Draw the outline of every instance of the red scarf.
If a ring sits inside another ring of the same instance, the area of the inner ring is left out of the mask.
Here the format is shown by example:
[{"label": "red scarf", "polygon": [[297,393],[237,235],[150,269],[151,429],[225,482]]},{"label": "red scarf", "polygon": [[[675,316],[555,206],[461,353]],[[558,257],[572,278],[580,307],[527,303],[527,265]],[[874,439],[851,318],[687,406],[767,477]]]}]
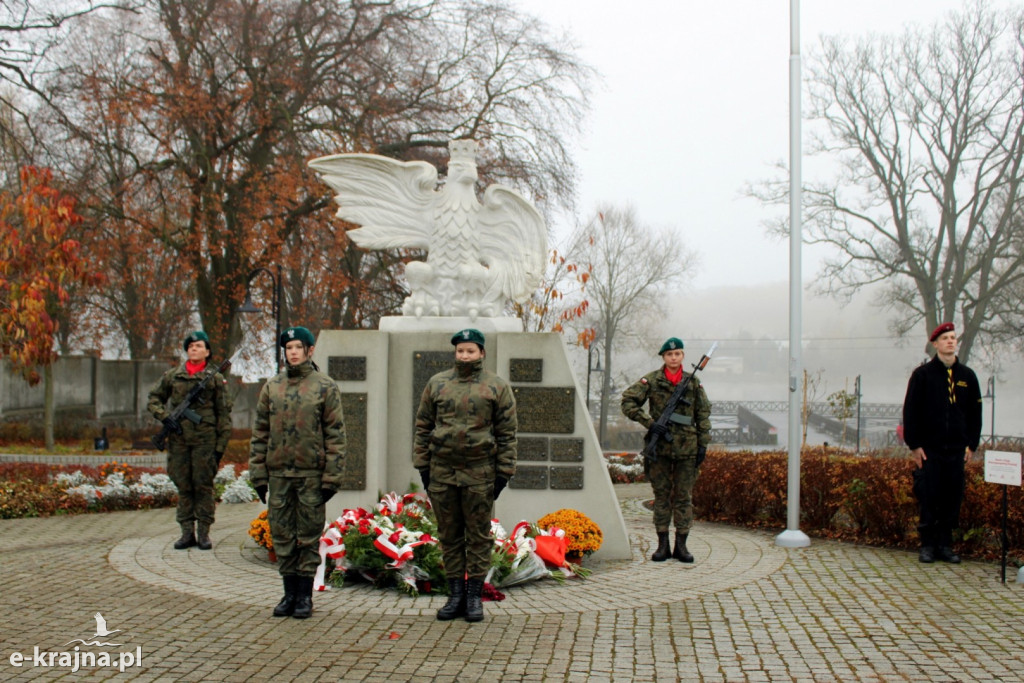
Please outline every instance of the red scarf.
[{"label": "red scarf", "polygon": [[185,366],[187,371],[190,376],[192,376],[205,369],[206,365],[206,360],[195,362],[190,360],[186,360]]},{"label": "red scarf", "polygon": [[681,366],[674,373],[669,370],[666,365],[664,369],[664,373],[666,378],[672,385],[676,385],[682,380],[683,376],[683,367]]}]

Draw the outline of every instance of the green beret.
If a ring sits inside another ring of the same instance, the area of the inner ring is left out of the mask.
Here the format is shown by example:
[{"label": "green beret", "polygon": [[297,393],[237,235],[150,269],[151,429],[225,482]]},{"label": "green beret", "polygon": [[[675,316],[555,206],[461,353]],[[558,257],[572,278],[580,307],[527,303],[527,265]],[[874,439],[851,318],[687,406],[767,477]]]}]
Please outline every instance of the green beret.
[{"label": "green beret", "polygon": [[315,339],[313,335],[307,328],[300,326],[287,328],[281,335],[279,342],[281,347],[285,347],[288,342],[296,340],[302,341],[305,345],[311,347],[315,345]]},{"label": "green beret", "polygon": [[451,339],[451,344],[454,346],[464,342],[472,342],[477,344],[482,350],[485,345],[485,339],[483,334],[478,330],[470,328],[467,328],[456,333]]},{"label": "green beret", "polygon": [[659,351],[659,355],[663,355],[666,352],[672,350],[680,350],[684,349],[684,342],[678,338],[673,337],[666,340]]},{"label": "green beret", "polygon": [[197,330],[189,334],[184,340],[183,347],[186,352],[191,344],[192,343],[201,341],[205,343],[208,350],[211,348],[208,335],[203,330]]}]

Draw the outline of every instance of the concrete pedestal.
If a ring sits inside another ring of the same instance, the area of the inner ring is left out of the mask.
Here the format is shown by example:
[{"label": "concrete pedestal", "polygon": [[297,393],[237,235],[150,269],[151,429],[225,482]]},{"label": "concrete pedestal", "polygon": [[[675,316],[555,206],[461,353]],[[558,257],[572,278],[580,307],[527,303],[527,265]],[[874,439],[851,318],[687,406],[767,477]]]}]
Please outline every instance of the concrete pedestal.
[{"label": "concrete pedestal", "polygon": [[451,367],[455,356],[449,337],[464,326],[483,330],[487,340],[485,367],[509,381],[516,396],[519,425],[518,472],[495,505],[495,515],[509,531],[520,520],[536,521],[545,514],[567,507],[583,512],[601,527],[605,539],[594,559],[629,559],[630,547],[624,521],[581,391],[572,372],[562,338],[557,334],[501,331],[520,321],[512,319],[479,319],[471,323],[450,318],[386,318],[376,331],[322,331],[315,346],[314,362],[337,382],[343,394],[348,448],[342,489],[327,505],[327,517],[332,521],[346,508],[373,506],[379,499],[379,493],[408,491],[412,482],[419,486],[419,476],[411,464],[415,411],[428,377]]}]

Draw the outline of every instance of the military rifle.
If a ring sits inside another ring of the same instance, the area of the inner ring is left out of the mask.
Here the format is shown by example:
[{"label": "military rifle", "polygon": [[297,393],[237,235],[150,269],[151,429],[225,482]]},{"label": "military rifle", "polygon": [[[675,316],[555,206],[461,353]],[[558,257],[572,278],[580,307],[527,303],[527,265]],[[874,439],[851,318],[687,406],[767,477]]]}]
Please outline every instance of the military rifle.
[{"label": "military rifle", "polygon": [[681,401],[685,406],[690,404],[684,397],[685,391],[698,370],[703,370],[717,346],[717,340],[693,367],[693,371],[680,381],[661,414],[646,434],[644,438],[645,445],[641,453],[647,464],[657,461],[656,450],[658,442],[662,437],[671,444],[672,436],[666,431],[663,437],[653,431],[655,425],[662,425],[667,427],[672,420],[676,408]]},{"label": "military rifle", "polygon": [[191,408],[194,403],[203,404],[200,394],[217,373],[223,374],[230,369],[232,362],[228,358],[214,372],[208,373],[206,377],[191,388],[182,401],[168,416],[174,427],[170,427],[165,423],[161,431],[152,438],[152,442],[157,449],[161,451],[165,450],[167,439],[171,432],[181,433],[180,421],[183,417],[196,424],[201,423],[201,416]]}]

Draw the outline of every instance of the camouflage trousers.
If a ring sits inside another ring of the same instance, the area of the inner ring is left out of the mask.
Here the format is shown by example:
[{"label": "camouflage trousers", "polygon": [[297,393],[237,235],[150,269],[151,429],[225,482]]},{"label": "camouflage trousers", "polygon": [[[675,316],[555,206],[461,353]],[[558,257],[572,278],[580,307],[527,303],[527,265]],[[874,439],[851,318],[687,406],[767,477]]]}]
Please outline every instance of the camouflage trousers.
[{"label": "camouflage trousers", "polygon": [[209,525],[214,523],[215,501],[213,481],[216,474],[217,466],[213,442],[193,445],[188,445],[179,439],[171,438],[168,445],[167,474],[178,489],[178,500],[176,512],[176,519],[179,524],[190,524],[196,521]]},{"label": "camouflage trousers", "polygon": [[279,573],[283,576],[293,575],[313,577],[320,562],[319,543],[325,524],[325,506],[321,496],[321,477],[279,477],[270,475],[268,486],[268,520],[275,553],[278,559]]},{"label": "camouflage trousers", "polygon": [[692,491],[697,477],[696,454],[679,458],[662,457],[650,465],[648,472],[654,495],[654,508],[653,515],[656,532],[668,532],[671,521],[678,533],[688,533],[693,523]]},{"label": "camouflage trousers", "polygon": [[465,486],[446,485],[432,482],[428,491],[432,507],[437,518],[439,539],[441,544],[446,575],[448,579],[476,578],[483,579],[490,568],[492,547],[490,532],[493,504],[493,484],[488,483]]}]

